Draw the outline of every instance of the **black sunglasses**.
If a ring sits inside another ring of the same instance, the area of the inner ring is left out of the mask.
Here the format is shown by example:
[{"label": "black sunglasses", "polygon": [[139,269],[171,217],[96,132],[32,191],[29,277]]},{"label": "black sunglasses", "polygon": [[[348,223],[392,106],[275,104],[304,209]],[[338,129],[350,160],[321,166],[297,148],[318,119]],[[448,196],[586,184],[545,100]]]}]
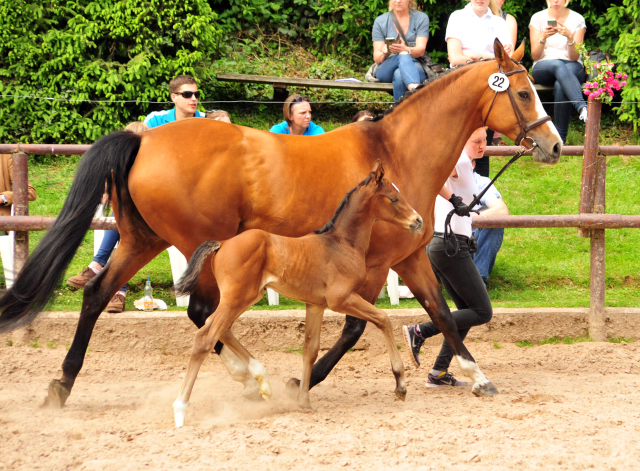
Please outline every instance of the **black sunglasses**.
[{"label": "black sunglasses", "polygon": [[298,103],[305,102],[309,102],[309,98],[305,96],[299,96],[290,102],[289,111],[290,112],[293,105]]},{"label": "black sunglasses", "polygon": [[190,99],[193,95],[197,99],[201,98],[200,97],[200,91],[194,91],[196,92],[190,91],[185,91],[183,92],[177,92],[174,94],[180,95],[184,98],[186,99]]}]

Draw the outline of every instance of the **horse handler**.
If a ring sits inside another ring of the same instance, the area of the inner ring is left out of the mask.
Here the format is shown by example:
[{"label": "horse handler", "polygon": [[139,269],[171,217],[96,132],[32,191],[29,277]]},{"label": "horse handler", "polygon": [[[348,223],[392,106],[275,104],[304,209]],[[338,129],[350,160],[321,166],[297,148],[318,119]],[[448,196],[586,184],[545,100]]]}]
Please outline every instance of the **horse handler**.
[{"label": "horse handler", "polygon": [[[478,190],[473,173],[472,161],[482,157],[486,146],[486,130],[482,127],[475,130],[466,143],[463,151],[453,171],[437,197],[435,207],[435,223],[433,237],[426,250],[432,265],[437,272],[447,292],[454,302],[457,308],[452,314],[458,328],[460,337],[464,340],[471,327],[484,324],[492,319],[492,306],[483,280],[470,254],[470,249],[474,244],[469,206]],[[447,386],[467,386],[466,382],[458,381],[447,371],[454,354],[445,340],[428,378],[427,387]],[[419,367],[420,363],[419,357],[420,349],[425,340],[440,333],[432,321],[417,325],[403,326],[403,333],[414,363]],[[451,210],[456,210],[450,222],[453,234],[458,243],[454,254],[444,237],[446,217]]]}]

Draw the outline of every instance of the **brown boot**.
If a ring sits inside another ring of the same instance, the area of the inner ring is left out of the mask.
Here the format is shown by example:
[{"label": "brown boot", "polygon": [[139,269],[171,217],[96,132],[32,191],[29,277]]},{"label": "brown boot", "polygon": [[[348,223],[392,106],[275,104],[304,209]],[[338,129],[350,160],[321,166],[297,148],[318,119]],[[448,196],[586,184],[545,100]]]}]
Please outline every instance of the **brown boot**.
[{"label": "brown boot", "polygon": [[119,313],[123,312],[125,305],[126,300],[125,296],[120,293],[116,293],[109,303],[106,308],[106,312],[111,313]]},{"label": "brown boot", "polygon": [[76,288],[80,289],[84,287],[89,281],[97,275],[91,268],[87,267],[79,274],[71,277],[67,280],[67,284]]}]

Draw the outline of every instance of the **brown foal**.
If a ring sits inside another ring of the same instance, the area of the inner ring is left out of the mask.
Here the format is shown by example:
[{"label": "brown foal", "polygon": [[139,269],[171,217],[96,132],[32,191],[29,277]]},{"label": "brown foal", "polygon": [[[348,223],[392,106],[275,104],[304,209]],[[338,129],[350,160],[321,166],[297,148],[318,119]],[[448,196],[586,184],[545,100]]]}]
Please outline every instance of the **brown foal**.
[{"label": "brown foal", "polygon": [[[406,390],[403,364],[395,343],[391,324],[386,314],[362,298],[357,292],[367,277],[365,258],[375,220],[383,220],[400,226],[420,235],[423,225],[422,217],[402,198],[395,186],[385,179],[383,166],[378,160],[368,177],[348,193],[339,206],[332,220],[316,233],[296,238],[275,235],[258,229],[249,230],[225,242],[209,241],[201,245],[194,254],[183,277],[176,286],[176,291],[185,294],[194,289],[205,259],[212,253],[212,268],[221,293],[220,304],[197,333],[187,372],[174,406],[176,426],[182,427],[192,389],[202,362],[239,316],[262,298],[267,286],[286,296],[305,302],[307,307],[303,353],[303,372],[298,394],[298,402],[301,407],[312,409],[309,397],[311,371],[318,354],[323,313],[326,308],[372,322],[382,331],[387,343],[393,372],[396,379],[395,395],[404,401]],[[243,358],[260,387],[260,394],[266,399],[270,397],[271,391],[266,371],[262,365],[250,356]],[[225,343],[237,356],[244,357],[249,353],[235,342]]]}]

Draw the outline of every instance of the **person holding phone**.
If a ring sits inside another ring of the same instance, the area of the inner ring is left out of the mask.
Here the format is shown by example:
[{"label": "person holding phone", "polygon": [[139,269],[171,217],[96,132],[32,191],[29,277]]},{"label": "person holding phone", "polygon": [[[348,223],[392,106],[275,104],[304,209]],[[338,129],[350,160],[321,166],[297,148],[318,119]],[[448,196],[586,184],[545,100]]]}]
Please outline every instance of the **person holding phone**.
[{"label": "person holding phone", "polygon": [[584,99],[581,85],[586,79],[584,67],[576,46],[583,41],[586,30],[586,24],[583,16],[567,7],[570,0],[547,0],[548,9],[536,13],[532,16],[529,27],[530,31],[531,52],[534,63],[531,73],[537,84],[554,86],[555,95],[554,114],[554,121],[563,142],[566,143],[572,107],[576,110],[583,121],[587,121],[587,105]]},{"label": "person holding phone", "polygon": [[[393,92],[394,100],[398,101],[407,90],[412,90],[426,79],[426,75],[422,66],[418,61],[425,53],[429,35],[429,19],[426,14],[417,10],[416,0],[389,0],[388,11],[375,19],[372,31],[373,49],[373,59],[378,66],[376,72],[376,78],[382,82],[393,83]],[[402,30],[402,34],[397,30],[396,21]],[[406,42],[402,39],[403,34]]]}]

